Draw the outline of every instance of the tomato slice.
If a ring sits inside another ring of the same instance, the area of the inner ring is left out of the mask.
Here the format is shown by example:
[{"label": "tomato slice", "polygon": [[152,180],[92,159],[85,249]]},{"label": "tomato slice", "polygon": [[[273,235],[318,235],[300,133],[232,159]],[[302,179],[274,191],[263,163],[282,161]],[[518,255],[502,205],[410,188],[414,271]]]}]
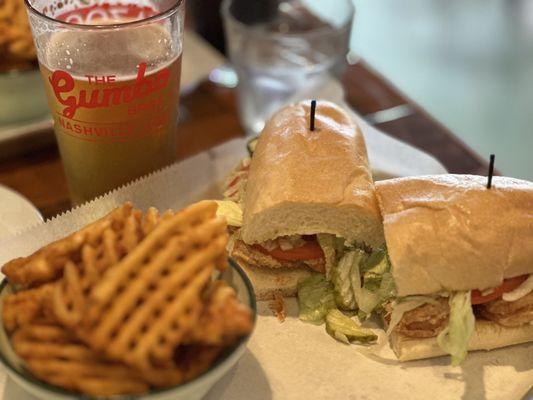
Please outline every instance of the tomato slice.
[{"label": "tomato slice", "polygon": [[501,285],[493,290],[492,292],[484,296],[483,296],[479,290],[472,290],[471,295],[471,302],[473,305],[486,303],[499,298],[505,293],[513,290],[522,284],[528,277],[528,275],[524,275],[516,277],[513,278],[505,279]]},{"label": "tomato slice", "polygon": [[280,260],[292,261],[303,260],[311,260],[324,258],[324,254],[321,247],[316,240],[305,241],[307,242],[304,245],[287,250],[283,250],[278,247],[272,250],[268,250],[261,246],[256,244],[257,245],[252,246],[259,251]]}]

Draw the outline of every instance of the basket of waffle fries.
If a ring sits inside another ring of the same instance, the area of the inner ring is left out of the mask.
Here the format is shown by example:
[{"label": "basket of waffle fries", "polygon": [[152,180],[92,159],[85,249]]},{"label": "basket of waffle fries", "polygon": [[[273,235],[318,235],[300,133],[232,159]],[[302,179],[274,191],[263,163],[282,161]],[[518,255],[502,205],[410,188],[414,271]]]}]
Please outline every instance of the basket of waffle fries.
[{"label": "basket of waffle fries", "polygon": [[3,266],[2,271],[7,276],[0,288],[2,327],[0,334],[0,358],[12,378],[31,393],[42,398],[114,397],[172,399],[200,399],[242,356],[255,322],[255,298],[249,281],[237,265],[227,259],[226,249],[227,239],[225,219],[216,216],[216,202],[202,201],[177,212],[160,213],[152,208],[143,213],[127,203],[77,232],[46,246],[29,256],[12,260]]}]

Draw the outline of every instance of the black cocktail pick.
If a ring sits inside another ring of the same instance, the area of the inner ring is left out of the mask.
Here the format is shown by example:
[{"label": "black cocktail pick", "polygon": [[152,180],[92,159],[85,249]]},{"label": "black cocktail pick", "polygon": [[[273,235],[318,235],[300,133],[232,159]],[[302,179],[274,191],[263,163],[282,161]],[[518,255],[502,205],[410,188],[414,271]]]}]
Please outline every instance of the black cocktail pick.
[{"label": "black cocktail pick", "polygon": [[490,189],[492,185],[492,181],[494,169],[495,156],[496,155],[492,154],[490,156],[490,161],[488,174],[487,189]]},{"label": "black cocktail pick", "polygon": [[311,102],[310,119],[310,130],[313,131],[315,130],[315,120],[316,104],[316,100],[312,100]]}]

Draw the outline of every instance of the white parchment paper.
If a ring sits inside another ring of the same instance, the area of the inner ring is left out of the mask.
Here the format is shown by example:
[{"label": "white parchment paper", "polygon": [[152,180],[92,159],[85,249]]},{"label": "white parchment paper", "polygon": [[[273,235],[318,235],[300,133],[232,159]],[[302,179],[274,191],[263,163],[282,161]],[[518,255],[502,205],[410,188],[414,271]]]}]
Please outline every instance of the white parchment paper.
[{"label": "white parchment paper", "polygon": [[509,400],[522,398],[533,382],[533,343],[487,352],[470,353],[461,367],[449,367],[449,357],[403,363],[395,361],[393,353],[388,346],[384,346],[377,356],[361,354],[359,346],[343,344],[332,339],[325,331],[325,327],[302,323],[297,318],[297,302],[293,299],[286,302],[289,317],[281,325],[271,313],[266,303],[260,303],[258,324],[247,351],[237,367],[226,375],[209,393],[207,400],[231,400],[238,399],[255,400],[272,399],[377,400],[442,400],[453,399],[476,400]]},{"label": "white parchment paper", "polygon": [[[520,399],[533,381],[533,344],[523,345],[487,353],[480,352],[470,355],[462,367],[449,368],[447,358],[398,364],[387,346],[383,347],[379,358],[361,354],[356,346],[347,346],[335,341],[326,334],[324,328],[302,323],[297,318],[296,302],[290,299],[287,303],[289,316],[282,325],[273,317],[266,304],[260,304],[258,323],[245,355],[238,365],[219,382],[207,396],[208,400],[326,399]],[[6,240],[0,242],[0,265],[12,258],[29,254],[45,244],[68,234],[101,216],[125,201],[131,201],[139,208],[155,206],[162,210],[170,208],[176,209],[199,199],[219,197],[221,183],[228,172],[246,153],[244,139],[237,139],[195,156],[144,178]],[[409,159],[407,172],[415,174],[444,173],[442,166],[432,158],[403,144],[389,146],[390,138],[377,131],[365,131],[374,174],[380,177],[406,174],[406,169],[398,168],[398,152]],[[33,399],[8,379],[3,394],[4,399]],[[0,382],[5,380],[4,371],[0,371]]]}]

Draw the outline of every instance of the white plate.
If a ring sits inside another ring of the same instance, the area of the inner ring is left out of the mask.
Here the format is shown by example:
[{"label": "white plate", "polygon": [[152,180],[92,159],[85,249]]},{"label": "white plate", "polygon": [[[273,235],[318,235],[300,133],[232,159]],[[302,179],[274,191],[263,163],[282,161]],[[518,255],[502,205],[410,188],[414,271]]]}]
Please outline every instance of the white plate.
[{"label": "white plate", "polygon": [[[25,228],[43,221],[42,216],[32,203],[20,194],[0,184],[0,240],[20,231]],[[36,399],[22,390],[19,386],[8,380],[3,367],[0,367],[0,399],[9,400],[13,399],[24,400],[32,400]],[[0,273],[0,277],[4,276]]]},{"label": "white plate", "polygon": [[18,193],[0,184],[0,240],[24,229],[31,226],[44,221],[40,213],[30,201]]}]

